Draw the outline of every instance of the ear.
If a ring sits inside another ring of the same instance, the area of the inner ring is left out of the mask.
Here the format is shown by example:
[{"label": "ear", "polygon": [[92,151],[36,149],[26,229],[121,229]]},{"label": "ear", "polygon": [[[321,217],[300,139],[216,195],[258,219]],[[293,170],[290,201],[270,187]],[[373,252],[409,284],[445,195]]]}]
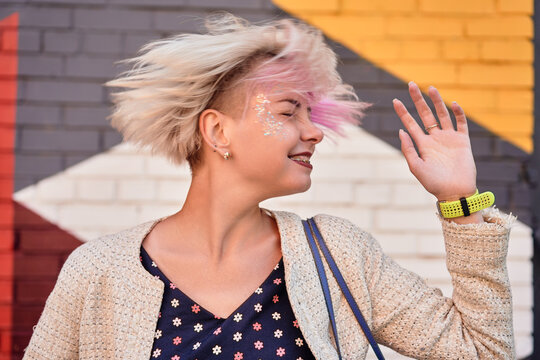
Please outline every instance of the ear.
[{"label": "ear", "polygon": [[204,140],[210,148],[214,149],[219,148],[228,147],[230,143],[229,137],[227,135],[226,126],[228,121],[227,115],[224,114],[214,109],[206,109],[199,115],[199,129]]}]

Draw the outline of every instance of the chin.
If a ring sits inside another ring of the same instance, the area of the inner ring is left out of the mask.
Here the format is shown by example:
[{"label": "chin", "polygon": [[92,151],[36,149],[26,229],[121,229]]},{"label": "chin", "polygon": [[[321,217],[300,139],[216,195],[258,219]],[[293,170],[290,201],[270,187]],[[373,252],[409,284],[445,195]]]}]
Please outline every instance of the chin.
[{"label": "chin", "polygon": [[308,180],[301,183],[294,184],[294,185],[290,187],[289,192],[285,195],[290,195],[294,194],[301,193],[305,192],[310,189],[311,185],[311,180],[309,177]]},{"label": "chin", "polygon": [[309,179],[309,181],[304,185],[300,191],[297,192],[305,192],[311,188],[311,179]]},{"label": "chin", "polygon": [[269,198],[285,196],[301,193],[305,192],[310,189],[312,182],[310,176],[302,177],[295,176],[293,179],[289,178],[288,180],[277,183],[275,182],[268,186],[262,186],[267,190],[265,198]]}]

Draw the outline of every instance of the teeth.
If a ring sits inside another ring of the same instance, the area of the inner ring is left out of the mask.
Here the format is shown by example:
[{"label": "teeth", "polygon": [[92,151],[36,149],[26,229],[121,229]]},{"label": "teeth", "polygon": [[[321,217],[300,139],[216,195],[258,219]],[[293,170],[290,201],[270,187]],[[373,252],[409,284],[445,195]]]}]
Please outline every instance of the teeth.
[{"label": "teeth", "polygon": [[310,164],[310,162],[308,158],[299,156],[300,157],[291,157],[292,160],[299,161],[305,163]]}]

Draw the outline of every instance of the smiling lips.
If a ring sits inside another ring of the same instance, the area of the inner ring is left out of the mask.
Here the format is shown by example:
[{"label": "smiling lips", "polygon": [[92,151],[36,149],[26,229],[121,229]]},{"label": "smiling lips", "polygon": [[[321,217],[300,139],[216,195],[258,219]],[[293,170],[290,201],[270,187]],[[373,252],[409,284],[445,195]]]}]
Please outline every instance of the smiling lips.
[{"label": "smiling lips", "polygon": [[309,152],[301,152],[303,153],[293,154],[288,156],[289,158],[298,164],[306,167],[312,169],[313,167],[310,163],[309,159],[313,155]]}]

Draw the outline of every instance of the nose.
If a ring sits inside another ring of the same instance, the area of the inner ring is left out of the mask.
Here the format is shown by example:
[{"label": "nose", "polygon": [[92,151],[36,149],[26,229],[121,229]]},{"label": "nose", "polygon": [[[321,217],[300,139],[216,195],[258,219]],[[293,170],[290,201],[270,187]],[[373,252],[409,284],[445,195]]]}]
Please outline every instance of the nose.
[{"label": "nose", "polygon": [[322,130],[314,123],[310,120],[308,118],[308,121],[303,122],[304,125],[302,129],[301,136],[302,140],[312,142],[313,144],[317,144],[321,142],[324,138],[324,134]]}]

